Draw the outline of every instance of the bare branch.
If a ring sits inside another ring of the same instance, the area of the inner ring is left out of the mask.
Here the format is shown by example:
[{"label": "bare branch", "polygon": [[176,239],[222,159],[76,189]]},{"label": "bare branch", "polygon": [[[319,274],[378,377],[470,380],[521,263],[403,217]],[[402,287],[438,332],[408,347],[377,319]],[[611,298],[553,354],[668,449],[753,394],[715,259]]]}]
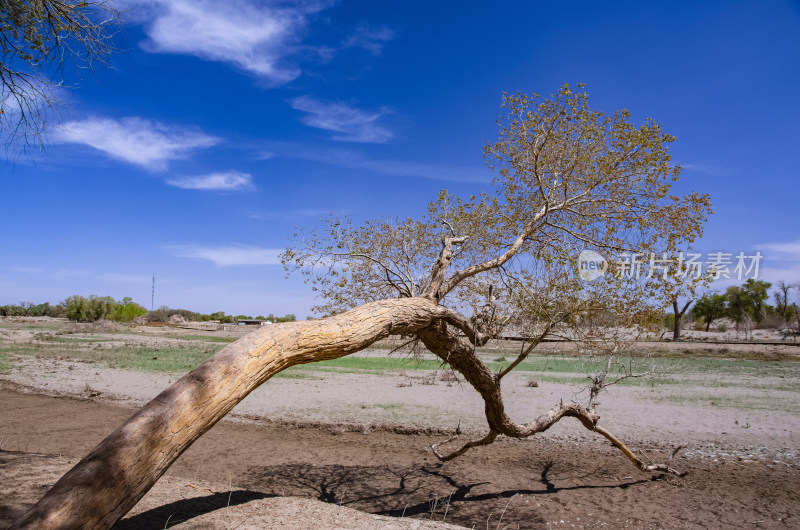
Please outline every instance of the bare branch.
[{"label": "bare branch", "polygon": [[0,131],[5,137],[7,149],[20,140],[25,150],[32,139],[41,146],[45,130],[57,117],[59,107],[63,105],[58,93],[64,85],[64,69],[70,62],[77,69],[92,70],[96,63],[107,67],[111,55],[117,51],[112,42],[113,28],[119,23],[117,10],[110,1],[41,0],[34,2],[19,0],[5,0],[0,3],[0,114]]},{"label": "bare branch", "polygon": [[564,314],[564,315],[548,323],[543,331],[530,342],[527,344],[514,361],[501,371],[497,373],[495,377],[498,381],[501,379],[527,358],[532,351],[548,336],[555,325],[556,325],[569,315]]}]

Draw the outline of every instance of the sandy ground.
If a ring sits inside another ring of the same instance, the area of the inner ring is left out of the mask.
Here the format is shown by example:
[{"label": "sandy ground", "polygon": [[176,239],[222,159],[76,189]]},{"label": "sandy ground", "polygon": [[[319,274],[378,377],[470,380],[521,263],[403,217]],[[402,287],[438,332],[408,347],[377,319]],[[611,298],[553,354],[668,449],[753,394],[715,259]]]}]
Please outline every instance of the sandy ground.
[{"label": "sandy ground", "polygon": [[[726,386],[719,387],[719,374],[687,374],[683,385],[616,387],[601,399],[602,424],[624,439],[634,449],[660,461],[677,445],[684,446],[675,464],[691,473],[683,479],[638,473],[623,456],[568,419],[537,438],[523,441],[503,439],[441,466],[428,449],[459,425],[467,434],[484,431],[483,403],[470,387],[423,370],[383,374],[304,372],[301,378],[275,378],[255,391],[226,418],[191,447],[118,527],[123,528],[431,528],[442,522],[473,528],[703,528],[800,528],[800,401],[796,392],[779,388],[796,388],[796,372],[771,371],[746,388],[738,388],[736,376],[724,375]],[[80,458],[139,407],[181,376],[111,369],[96,363],[20,356],[9,373],[0,376],[0,528],[9,524]],[[526,386],[533,373],[509,375],[503,387],[508,410],[517,421],[526,421],[563,400],[584,398],[570,385],[555,383]],[[163,336],[163,330],[141,329],[136,335],[105,333],[107,340],[143,341],[155,347],[167,347],[177,339]],[[36,330],[3,331],[4,340],[31,341]],[[764,346],[771,352],[800,355],[797,346]],[[747,349],[748,345],[701,344],[701,348]],[[663,343],[658,347],[686,349],[685,343]],[[365,353],[385,356],[385,350]]]},{"label": "sandy ground", "polygon": [[[257,389],[236,407],[230,416],[239,420],[260,419],[339,426],[343,430],[371,430],[379,426],[407,432],[422,431],[450,433],[460,424],[463,430],[478,433],[486,427],[482,399],[468,384],[442,381],[441,375],[430,385],[431,373],[424,370],[383,375],[325,372],[315,372],[303,379],[275,378]],[[706,388],[719,375],[689,377],[690,384],[625,387],[614,387],[602,396],[600,409],[603,425],[624,438],[645,441],[671,441],[677,445],[721,443],[727,446],[748,448],[766,446],[779,450],[789,450],[800,446],[800,404],[796,393],[766,389]],[[1,379],[51,395],[94,396],[98,399],[138,407],[148,402],[182,374],[163,374],[104,368],[99,364],[25,357]],[[511,373],[505,380],[504,397],[507,409],[516,421],[525,422],[554,406],[561,400],[586,399],[572,385],[544,382],[538,387],[525,386],[531,375]],[[588,440],[595,437],[576,422],[561,421],[543,436],[566,436]],[[686,396],[696,397],[687,403]]]},{"label": "sandy ground", "polygon": [[[504,439],[443,465],[436,462],[427,447],[442,437],[428,434],[399,434],[380,429],[369,433],[341,432],[317,427],[223,421],[196,442],[117,528],[164,528],[179,524],[186,528],[406,528],[434,521],[477,528],[800,528],[800,468],[758,451],[746,455],[711,445],[679,456],[675,464],[690,472],[686,478],[660,477],[638,472],[616,451],[604,444],[555,437],[520,441]],[[23,393],[7,384],[0,391],[0,419],[6,451],[0,451],[0,527],[6,525],[38,499],[54,481],[133,411],[128,408],[88,399],[57,398]],[[670,445],[634,444],[635,449],[662,460]],[[392,520],[374,519],[374,515],[391,516]]]}]

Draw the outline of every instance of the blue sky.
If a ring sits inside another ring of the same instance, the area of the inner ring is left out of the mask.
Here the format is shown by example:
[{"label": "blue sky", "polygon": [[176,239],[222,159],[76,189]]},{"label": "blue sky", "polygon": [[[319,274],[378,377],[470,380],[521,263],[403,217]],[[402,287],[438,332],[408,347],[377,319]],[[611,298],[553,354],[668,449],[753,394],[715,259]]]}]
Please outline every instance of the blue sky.
[{"label": "blue sky", "polygon": [[70,103],[60,130],[52,130],[46,152],[0,162],[0,250],[0,305],[24,301],[57,303],[71,294],[129,296],[149,307],[152,274],[156,276],[155,304],[207,312],[309,315],[314,293],[297,278],[287,279],[276,258],[296,226],[313,224],[328,211],[347,211],[357,220],[392,214],[417,217],[440,189],[466,195],[487,189],[491,175],[482,160],[482,146],[495,138],[501,93],[518,91],[551,94],[564,82],[586,84],[592,106],[608,112],[627,107],[637,122],[652,116],[677,138],[671,154],[685,169],[677,189],[711,193],[715,211],[701,246],[707,251],[762,253],[761,276],[768,280],[800,281],[800,249],[797,153],[800,125],[800,3],[787,1],[633,2],[375,2],[371,1],[301,2],[127,0],[114,68],[79,77],[68,70],[67,81],[80,87],[61,94]]}]

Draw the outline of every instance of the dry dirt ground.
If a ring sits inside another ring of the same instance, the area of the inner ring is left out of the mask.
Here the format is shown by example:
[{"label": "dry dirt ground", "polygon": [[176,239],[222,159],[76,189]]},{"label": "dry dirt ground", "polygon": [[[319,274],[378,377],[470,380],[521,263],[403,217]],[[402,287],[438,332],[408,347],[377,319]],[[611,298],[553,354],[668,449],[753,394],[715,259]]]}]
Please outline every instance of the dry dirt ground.
[{"label": "dry dirt ground", "polygon": [[[685,445],[674,464],[690,473],[684,478],[654,476],[636,471],[622,455],[568,419],[537,438],[523,441],[505,439],[440,465],[428,449],[459,423],[467,433],[479,433],[483,427],[481,404],[472,390],[453,381],[432,380],[424,371],[385,374],[363,373],[303,372],[302,377],[274,379],[250,395],[233,413],[194,444],[123,521],[118,528],[435,528],[443,523],[473,528],[800,528],[800,410],[796,370],[783,371],[773,365],[756,383],[734,373],[724,374],[722,386],[719,374],[685,374],[687,385],[618,387],[602,399],[602,423],[622,436],[636,450],[660,461],[678,444]],[[17,358],[9,372],[0,376],[0,528],[5,527],[46,492],[47,488],[136,409],[173,381],[177,375],[127,371],[84,362],[26,356]],[[509,409],[520,422],[575,394],[569,385],[553,383],[528,388],[529,375],[513,375],[505,388]]]}]

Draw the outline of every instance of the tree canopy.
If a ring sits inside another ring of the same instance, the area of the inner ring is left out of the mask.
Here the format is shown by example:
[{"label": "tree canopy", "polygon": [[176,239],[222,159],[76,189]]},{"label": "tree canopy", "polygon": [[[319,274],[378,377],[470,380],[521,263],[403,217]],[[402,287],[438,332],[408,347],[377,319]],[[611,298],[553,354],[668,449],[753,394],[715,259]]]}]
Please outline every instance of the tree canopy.
[{"label": "tree canopy", "polygon": [[31,141],[42,144],[42,135],[61,103],[58,90],[64,86],[63,77],[65,67],[70,64],[80,69],[90,69],[97,63],[105,65],[114,50],[111,38],[118,14],[109,1],[43,0],[0,0],[0,132],[8,145],[21,140],[26,147]]},{"label": "tree canopy", "polygon": [[[426,296],[456,311],[482,308],[492,286],[493,310],[500,323],[511,322],[524,334],[535,334],[545,328],[552,332],[562,324],[614,313],[622,323],[648,322],[654,301],[667,302],[682,282],[691,283],[692,278],[680,278],[674,271],[636,275],[621,257],[636,256],[674,262],[678,252],[699,237],[710,210],[710,197],[702,194],[675,195],[670,191],[681,170],[672,161],[667,147],[674,139],[652,118],[636,126],[627,110],[607,114],[590,108],[584,87],[563,85],[557,94],[549,98],[518,93],[503,96],[504,115],[499,122],[499,140],[484,147],[485,160],[493,171],[492,191],[462,199],[442,190],[423,218],[381,218],[356,227],[347,216],[332,214],[325,223],[309,231],[299,230],[282,258],[288,270],[305,273],[322,300],[315,310],[331,315],[370,301],[396,297]],[[582,281],[575,271],[579,254],[588,249],[608,258],[609,272],[592,282]]]}]

